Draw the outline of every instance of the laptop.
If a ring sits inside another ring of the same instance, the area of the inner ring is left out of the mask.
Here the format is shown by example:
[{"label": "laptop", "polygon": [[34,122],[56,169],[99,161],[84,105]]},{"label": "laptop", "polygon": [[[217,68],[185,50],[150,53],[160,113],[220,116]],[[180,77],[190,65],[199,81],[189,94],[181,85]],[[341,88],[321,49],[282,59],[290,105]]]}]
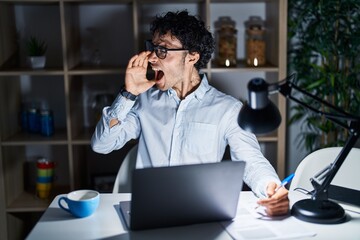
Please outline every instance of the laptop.
[{"label": "laptop", "polygon": [[158,228],[178,226],[233,219],[236,214],[240,191],[242,190],[245,162],[233,161],[225,161],[217,163],[198,164],[167,167],[163,167],[139,169],[134,170],[132,178],[132,194],[131,201],[120,202],[120,211],[129,229],[134,230],[138,230]]}]

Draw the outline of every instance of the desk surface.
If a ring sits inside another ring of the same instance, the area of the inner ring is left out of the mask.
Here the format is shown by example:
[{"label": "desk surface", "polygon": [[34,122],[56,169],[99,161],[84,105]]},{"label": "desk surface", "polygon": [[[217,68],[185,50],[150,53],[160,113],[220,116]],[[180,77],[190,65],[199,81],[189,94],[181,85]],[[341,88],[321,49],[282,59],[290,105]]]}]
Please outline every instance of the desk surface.
[{"label": "desk surface", "polygon": [[[181,227],[159,229],[131,232],[128,231],[118,209],[119,201],[125,201],[131,198],[131,194],[101,194],[99,207],[95,213],[91,216],[86,218],[75,218],[71,215],[58,207],[57,202],[60,195],[55,198],[27,238],[28,240],[37,239],[122,239],[140,240],[161,239],[184,239],[186,240],[195,239],[199,240],[204,239],[209,240],[213,239],[226,240],[233,239],[223,225],[217,222],[213,223],[199,224]],[[360,239],[360,214],[352,211],[346,211],[351,220],[343,224],[329,225],[325,225],[302,222],[293,217],[289,217],[278,222],[278,224],[284,224],[286,227],[286,221],[298,221],[299,226],[303,226],[316,233],[316,237],[307,237],[301,239]],[[251,202],[255,203],[256,199],[251,192],[241,192],[239,206],[243,204]],[[296,193],[291,193],[290,198],[291,203],[299,199]]]}]

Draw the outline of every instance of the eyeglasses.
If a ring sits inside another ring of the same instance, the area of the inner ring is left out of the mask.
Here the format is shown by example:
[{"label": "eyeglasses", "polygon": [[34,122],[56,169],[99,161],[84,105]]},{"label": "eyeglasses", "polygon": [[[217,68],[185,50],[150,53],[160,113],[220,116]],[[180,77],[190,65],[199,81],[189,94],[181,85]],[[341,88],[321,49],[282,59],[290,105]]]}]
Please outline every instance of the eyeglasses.
[{"label": "eyeglasses", "polygon": [[147,52],[148,51],[155,52],[156,56],[160,59],[165,59],[168,51],[181,51],[188,50],[183,48],[175,49],[169,49],[165,47],[157,45],[154,45],[151,40],[146,40],[145,43]]}]

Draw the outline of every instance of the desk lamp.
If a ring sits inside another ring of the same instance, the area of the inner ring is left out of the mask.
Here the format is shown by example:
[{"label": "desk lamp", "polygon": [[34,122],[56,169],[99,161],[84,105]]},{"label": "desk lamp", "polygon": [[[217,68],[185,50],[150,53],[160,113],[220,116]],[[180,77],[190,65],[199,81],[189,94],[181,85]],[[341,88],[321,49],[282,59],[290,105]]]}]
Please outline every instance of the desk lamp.
[{"label": "desk lamp", "polygon": [[[281,121],[281,116],[277,108],[268,98],[269,95],[279,92],[286,97],[294,101],[310,110],[343,127],[348,130],[349,136],[345,144],[333,163],[326,167],[309,180],[314,189],[311,193],[311,198],[298,201],[293,206],[291,210],[292,215],[304,221],[316,223],[329,224],[345,222],[346,218],[345,211],[338,203],[328,200],[328,190],[331,182],[359,137],[360,131],[360,117],[347,113],[340,109],[307,92],[294,84],[295,74],[294,74],[274,84],[267,84],[263,78],[255,78],[250,81],[248,85],[248,91],[249,103],[245,103],[240,112],[238,120],[239,125],[245,130],[258,134],[262,134],[270,132],[276,129],[279,125]],[[293,89],[313,99],[324,106],[325,106],[332,112],[324,112],[309,105],[300,99],[295,97],[292,93]]]}]

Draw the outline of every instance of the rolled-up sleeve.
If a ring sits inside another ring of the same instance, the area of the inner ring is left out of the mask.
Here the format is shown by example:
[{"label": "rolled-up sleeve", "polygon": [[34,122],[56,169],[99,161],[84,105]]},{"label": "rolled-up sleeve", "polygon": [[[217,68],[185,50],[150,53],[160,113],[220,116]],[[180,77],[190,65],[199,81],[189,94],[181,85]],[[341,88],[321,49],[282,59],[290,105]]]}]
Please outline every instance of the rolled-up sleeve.
[{"label": "rolled-up sleeve", "polygon": [[[91,139],[91,146],[94,152],[105,154],[109,153],[114,150],[119,149],[124,146],[126,142],[138,136],[138,132],[136,126],[136,117],[131,116],[130,112],[135,103],[136,102],[127,99],[119,94],[111,106],[107,106],[103,108],[102,113],[102,117],[98,123]],[[118,124],[110,128],[110,122],[112,119],[116,119],[120,122]],[[132,127],[125,127],[130,126]]]}]

